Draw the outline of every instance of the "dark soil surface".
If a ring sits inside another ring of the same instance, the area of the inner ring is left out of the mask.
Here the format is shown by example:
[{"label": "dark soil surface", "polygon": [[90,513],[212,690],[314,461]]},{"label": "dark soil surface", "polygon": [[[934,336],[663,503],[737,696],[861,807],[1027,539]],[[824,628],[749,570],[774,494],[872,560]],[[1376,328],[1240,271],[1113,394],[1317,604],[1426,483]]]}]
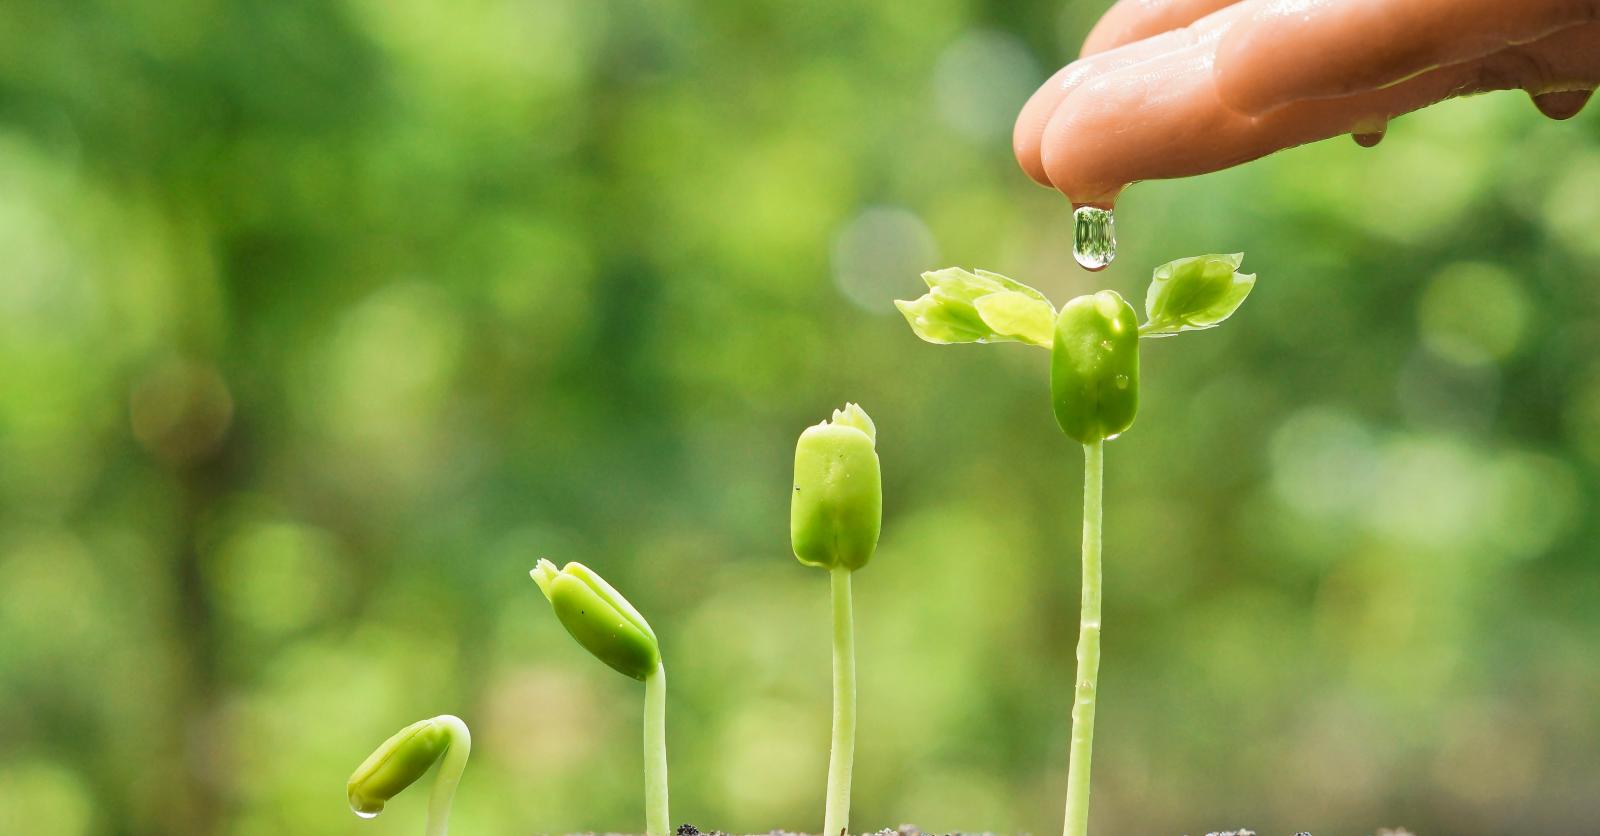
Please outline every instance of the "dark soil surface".
[{"label": "dark soil surface", "polygon": [[[892,829],[884,829],[870,833],[858,833],[853,836],[996,836],[991,833],[961,833],[945,834],[925,833],[913,825],[902,825]],[[683,824],[676,831],[677,836],[737,836],[723,831],[703,831],[691,824]],[[1204,836],[1258,836],[1256,831],[1248,829],[1211,831]],[[1416,836],[1405,829],[1379,828],[1371,836]],[[745,836],[813,836],[813,834],[805,834],[779,830],[775,830],[764,834],[749,834]],[[1292,836],[1313,836],[1308,832],[1299,832]]]}]

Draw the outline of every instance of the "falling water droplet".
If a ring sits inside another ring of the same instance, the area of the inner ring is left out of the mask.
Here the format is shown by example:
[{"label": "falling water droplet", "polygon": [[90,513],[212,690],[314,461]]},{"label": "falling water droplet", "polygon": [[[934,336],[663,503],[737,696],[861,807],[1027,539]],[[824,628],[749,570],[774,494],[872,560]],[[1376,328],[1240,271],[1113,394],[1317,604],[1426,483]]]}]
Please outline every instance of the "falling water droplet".
[{"label": "falling water droplet", "polygon": [[1075,226],[1073,252],[1075,259],[1083,268],[1092,271],[1102,270],[1114,260],[1116,253],[1115,228],[1112,210],[1089,206],[1079,206],[1074,211]]}]

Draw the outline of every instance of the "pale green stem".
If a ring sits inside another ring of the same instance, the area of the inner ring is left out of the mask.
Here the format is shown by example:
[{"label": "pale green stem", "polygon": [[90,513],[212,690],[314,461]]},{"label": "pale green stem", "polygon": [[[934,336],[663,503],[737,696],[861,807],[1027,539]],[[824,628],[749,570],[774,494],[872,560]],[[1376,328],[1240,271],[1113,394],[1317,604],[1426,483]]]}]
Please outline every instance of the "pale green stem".
[{"label": "pale green stem", "polygon": [[831,570],[833,637],[833,727],[823,836],[839,836],[847,831],[849,821],[856,715],[855,661],[851,591],[851,569],[836,567]]},{"label": "pale green stem", "polygon": [[645,679],[645,700],[643,733],[647,830],[648,836],[666,836],[671,832],[668,791],[668,776],[666,734],[666,677],[663,665],[658,665],[657,671]]},{"label": "pale green stem", "polygon": [[1064,830],[1065,836],[1086,836],[1088,829],[1091,763],[1101,635],[1101,566],[1103,483],[1103,440],[1084,444],[1085,468],[1082,549],[1082,594],[1079,641],[1077,647],[1077,667]]},{"label": "pale green stem", "polygon": [[451,805],[456,790],[469,757],[471,746],[471,735],[466,725],[458,718],[447,714],[434,719],[450,728],[449,743],[439,763],[430,797],[426,836],[446,836]]}]

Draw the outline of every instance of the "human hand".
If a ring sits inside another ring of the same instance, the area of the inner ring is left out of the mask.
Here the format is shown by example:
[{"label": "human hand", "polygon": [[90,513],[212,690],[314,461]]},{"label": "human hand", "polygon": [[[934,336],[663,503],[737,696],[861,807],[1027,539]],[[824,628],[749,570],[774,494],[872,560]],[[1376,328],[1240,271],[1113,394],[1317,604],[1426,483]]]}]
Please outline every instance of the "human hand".
[{"label": "human hand", "polygon": [[1075,203],[1109,207],[1125,185],[1141,180],[1184,177],[1223,169],[1290,147],[1350,132],[1364,145],[1376,144],[1390,118],[1454,97],[1495,90],[1523,89],[1543,113],[1558,120],[1576,115],[1600,81],[1600,0],[1118,0],[1088,35],[1080,58],[1053,75],[1024,106],[1014,129],[1014,150],[1021,167],[1037,182],[1060,190]]}]

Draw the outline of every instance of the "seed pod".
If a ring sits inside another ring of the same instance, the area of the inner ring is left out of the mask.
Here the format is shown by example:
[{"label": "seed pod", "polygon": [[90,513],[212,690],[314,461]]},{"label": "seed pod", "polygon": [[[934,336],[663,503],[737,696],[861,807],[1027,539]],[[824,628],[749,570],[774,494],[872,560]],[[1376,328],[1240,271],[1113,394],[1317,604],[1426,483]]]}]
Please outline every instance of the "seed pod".
[{"label": "seed pod", "polygon": [[595,656],[619,672],[638,680],[644,680],[656,671],[660,664],[659,644],[653,631],[640,613],[618,592],[603,579],[581,563],[571,562],[559,571],[551,561],[542,559],[530,574],[549,600],[559,620],[578,643]]},{"label": "seed pod", "polygon": [[1113,439],[1134,422],[1138,403],[1139,335],[1137,315],[1129,303],[1114,291],[1107,290],[1074,298],[1063,306],[1057,319],[1052,354],[1051,383],[1053,403],[1058,424],[1067,435],[1082,443]]},{"label": "seed pod", "polygon": [[452,744],[470,745],[470,737],[465,741],[456,741],[457,737],[466,735],[466,727],[460,720],[447,714],[408,725],[385,741],[354,771],[347,784],[347,794],[352,810],[365,817],[377,816],[388,801],[422,777]]},{"label": "seed pod", "polygon": [[882,509],[882,489],[879,459],[875,451],[875,428],[869,416],[857,405],[848,403],[843,410],[835,410],[832,419],[806,429],[797,442],[791,512],[791,542],[796,557],[804,564],[828,568],[841,567],[853,570],[863,567],[873,555],[880,533]]}]

